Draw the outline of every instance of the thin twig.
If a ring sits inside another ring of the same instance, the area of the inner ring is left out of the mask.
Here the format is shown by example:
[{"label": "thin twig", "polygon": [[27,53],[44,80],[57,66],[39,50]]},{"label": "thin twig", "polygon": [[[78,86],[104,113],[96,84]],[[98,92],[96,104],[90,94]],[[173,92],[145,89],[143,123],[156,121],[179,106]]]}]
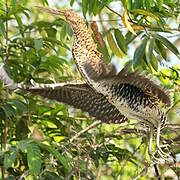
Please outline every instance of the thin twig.
[{"label": "thin twig", "polygon": [[106,5],[105,7],[109,10],[117,15],[122,18],[122,15],[112,9],[108,6]]},{"label": "thin twig", "polygon": [[102,123],[101,121],[95,121],[95,122],[91,124],[91,125],[79,132],[73,137],[70,139],[70,141],[71,143],[79,137],[79,136],[88,131],[91,129],[96,127]]},{"label": "thin twig", "polygon": [[166,112],[166,114],[168,114],[170,110],[171,111],[179,102],[180,104],[180,99],[174,103]]}]

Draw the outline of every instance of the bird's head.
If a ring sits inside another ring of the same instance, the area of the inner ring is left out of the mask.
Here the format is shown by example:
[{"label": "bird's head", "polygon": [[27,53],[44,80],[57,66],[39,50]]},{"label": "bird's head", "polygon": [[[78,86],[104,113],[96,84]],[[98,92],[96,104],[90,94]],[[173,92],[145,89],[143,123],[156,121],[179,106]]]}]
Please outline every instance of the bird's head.
[{"label": "bird's head", "polygon": [[77,23],[82,22],[80,21],[84,21],[83,20],[78,14],[73,11],[69,9],[65,9],[61,10],[50,8],[39,6],[35,6],[40,10],[41,10],[45,12],[47,12],[54,15],[58,15],[62,17],[65,17],[66,21],[71,25],[74,26],[72,25],[77,25]]}]

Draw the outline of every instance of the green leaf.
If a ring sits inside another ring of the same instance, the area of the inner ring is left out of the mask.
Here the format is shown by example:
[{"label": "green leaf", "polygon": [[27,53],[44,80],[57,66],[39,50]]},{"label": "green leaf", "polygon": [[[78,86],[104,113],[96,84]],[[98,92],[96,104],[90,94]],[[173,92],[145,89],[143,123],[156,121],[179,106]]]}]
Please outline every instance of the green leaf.
[{"label": "green leaf", "polygon": [[158,51],[165,60],[167,60],[167,55],[166,50],[163,44],[162,45],[160,41],[156,39],[155,41]]},{"label": "green leaf", "polygon": [[156,0],[159,10],[163,9],[162,8],[162,7],[164,0]]},{"label": "green leaf", "polygon": [[121,2],[124,8],[127,8],[127,4],[126,0],[121,0]]},{"label": "green leaf", "polygon": [[65,157],[59,153],[54,147],[50,146],[49,146],[45,144],[40,143],[39,145],[44,149],[45,149],[51,153],[64,167],[67,172],[71,169],[68,163],[67,159],[63,158]]},{"label": "green leaf", "polygon": [[13,152],[7,153],[5,154],[4,159],[4,165],[7,170],[10,166],[11,168],[12,166],[15,161],[17,157],[18,152],[15,150],[11,151]]},{"label": "green leaf", "polygon": [[75,0],[71,0],[70,3],[71,8],[73,5]]},{"label": "green leaf", "polygon": [[82,0],[82,9],[83,15],[86,19],[86,14],[88,10],[88,6],[89,2],[88,0]]},{"label": "green leaf", "polygon": [[95,16],[98,14],[99,10],[98,6],[97,3],[98,5],[98,0],[94,0],[94,4],[93,13]]},{"label": "green leaf", "polygon": [[145,38],[138,48],[136,48],[133,59],[133,64],[136,66],[140,64],[142,59],[143,59],[143,57],[145,53],[145,49],[147,41],[147,38]]},{"label": "green leaf", "polygon": [[12,105],[12,106],[16,107],[16,110],[19,115],[20,115],[24,112],[27,111],[27,107],[26,107],[25,103],[17,99],[10,99],[9,101],[8,99],[8,104]]},{"label": "green leaf", "polygon": [[60,176],[53,172],[47,171],[45,173],[45,178],[49,180],[64,180],[64,177]]},{"label": "green leaf", "polygon": [[20,29],[21,29],[23,24],[21,18],[16,14],[14,14],[15,17]]},{"label": "green leaf", "polygon": [[11,0],[10,6],[12,7],[10,8],[15,8],[15,7],[17,4],[17,0]]},{"label": "green leaf", "polygon": [[162,36],[157,34],[152,34],[152,36],[156,39],[157,39],[163,44],[171,51],[176,55],[178,56],[179,55],[179,51],[178,50],[169,40]]},{"label": "green leaf", "polygon": [[23,140],[19,141],[19,143],[17,145],[17,149],[23,152],[24,153],[29,145],[32,145],[30,143],[33,141],[30,139],[26,139],[28,140]]},{"label": "green leaf", "polygon": [[116,40],[116,41],[120,49],[126,54],[127,54],[127,44],[125,39],[120,30],[116,29],[114,31],[115,35],[114,33]]},{"label": "green leaf", "polygon": [[42,2],[44,6],[45,5],[49,6],[48,1],[47,0],[43,0]]},{"label": "green leaf", "polygon": [[37,39],[34,39],[34,45],[37,52],[40,50],[43,45],[43,39],[41,38]]},{"label": "green leaf", "polygon": [[94,4],[94,0],[90,0],[89,3],[89,8],[88,9],[90,15],[93,11]]},{"label": "green leaf", "polygon": [[46,41],[51,42],[53,45],[54,43],[67,49],[68,50],[70,50],[70,48],[65,44],[55,38],[49,37],[44,37],[43,40]]},{"label": "green leaf", "polygon": [[111,32],[109,31],[107,34],[107,40],[110,47],[112,51],[116,56],[121,57],[125,54],[118,48],[113,36]]},{"label": "green leaf", "polygon": [[66,32],[71,38],[73,34],[73,32],[71,26],[68,24],[66,24]]},{"label": "green leaf", "polygon": [[155,56],[154,55],[153,53],[152,55],[152,59],[150,61],[151,65],[156,72],[158,71],[158,62]]},{"label": "green leaf", "polygon": [[45,30],[47,33],[48,37],[56,38],[56,36],[57,30],[54,28],[46,28]]},{"label": "green leaf", "polygon": [[3,105],[2,108],[4,112],[8,118],[15,117],[17,115],[16,111],[13,106],[7,103]]},{"label": "green leaf", "polygon": [[27,156],[28,166],[30,171],[32,175],[36,177],[38,175],[39,175],[41,167],[41,158],[40,149],[37,144],[33,143],[31,143],[27,148]]},{"label": "green leaf", "polygon": [[149,60],[149,63],[152,59],[152,55],[154,47],[154,40],[155,42],[154,38],[152,38],[148,40],[146,45],[145,52],[146,58],[148,62]]},{"label": "green leaf", "polygon": [[145,16],[149,16],[155,19],[155,20],[159,20],[159,17],[153,13],[150,12],[142,9],[136,9],[131,12],[134,12],[136,14],[140,14]]},{"label": "green leaf", "polygon": [[0,35],[4,35],[3,36],[5,35],[5,30],[4,23],[2,19],[0,19]]}]

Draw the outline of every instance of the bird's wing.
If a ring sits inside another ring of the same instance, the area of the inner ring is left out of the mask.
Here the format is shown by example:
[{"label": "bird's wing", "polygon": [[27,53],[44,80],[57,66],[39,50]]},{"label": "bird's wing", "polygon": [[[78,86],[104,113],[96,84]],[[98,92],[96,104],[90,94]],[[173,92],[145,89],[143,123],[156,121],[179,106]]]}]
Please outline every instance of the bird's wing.
[{"label": "bird's wing", "polygon": [[129,73],[127,68],[123,68],[114,79],[114,81],[120,83],[129,84],[137,87],[144,91],[144,93],[148,95],[154,102],[161,101],[167,105],[170,106],[171,104],[170,98],[168,94],[167,94],[165,90],[158,85],[156,84],[151,80],[143,75],[138,74],[137,72],[133,72]]},{"label": "bird's wing", "polygon": [[115,106],[108,102],[107,98],[103,95],[94,91],[90,86],[84,83],[66,83],[68,84],[63,83],[59,83],[57,86],[47,87],[34,87],[26,89],[26,91],[33,93],[31,94],[39,95],[46,98],[51,99],[71,105],[76,108],[80,109],[83,111],[87,112],[93,117],[107,123],[121,123],[127,120],[127,118],[121,114],[120,113],[116,108]]}]

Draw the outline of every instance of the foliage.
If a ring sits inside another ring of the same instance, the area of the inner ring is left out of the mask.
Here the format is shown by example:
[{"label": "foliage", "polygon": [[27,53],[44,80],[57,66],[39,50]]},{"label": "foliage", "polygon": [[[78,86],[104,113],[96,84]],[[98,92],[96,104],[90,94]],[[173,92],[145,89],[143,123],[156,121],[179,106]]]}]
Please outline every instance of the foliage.
[{"label": "foliage", "polygon": [[[139,178],[146,179],[157,176],[152,170],[151,161],[147,153],[148,135],[137,121],[132,120],[120,125],[110,125],[102,124],[82,134],[72,141],[73,137],[79,132],[92,124],[94,119],[61,103],[45,99],[20,91],[14,92],[7,89],[0,81],[0,127],[1,141],[0,164],[2,168],[0,177],[6,176],[10,179],[65,179],[119,179]],[[128,64],[134,69],[146,71],[159,79],[162,85],[169,91],[172,98],[172,107],[168,110],[169,127],[164,129],[162,136],[163,141],[171,146],[172,155],[177,156],[180,152],[180,136],[179,132],[180,126],[180,66],[171,59],[177,58],[177,63],[180,59],[178,48],[180,31],[178,24],[180,5],[179,1],[165,0],[123,0],[119,1],[113,0],[72,0],[68,2],[58,1],[58,8],[70,6],[78,12],[82,13],[88,24],[94,15],[101,21],[97,21],[101,39],[104,44],[103,48],[95,33],[94,38],[100,51],[103,55],[103,60],[108,63],[112,60],[118,64]],[[11,78],[17,82],[23,82],[29,85],[31,80],[40,83],[64,82],[68,80],[81,78],[74,64],[71,54],[71,50],[73,39],[73,33],[70,27],[63,18],[53,17],[48,14],[40,12],[33,5],[47,5],[51,1],[44,0],[33,2],[34,1],[0,0],[0,60],[6,64],[6,69]],[[159,165],[159,172],[162,177],[169,177],[168,172],[172,171],[173,177],[180,177],[180,163],[172,162],[166,166],[166,162]]]}]

